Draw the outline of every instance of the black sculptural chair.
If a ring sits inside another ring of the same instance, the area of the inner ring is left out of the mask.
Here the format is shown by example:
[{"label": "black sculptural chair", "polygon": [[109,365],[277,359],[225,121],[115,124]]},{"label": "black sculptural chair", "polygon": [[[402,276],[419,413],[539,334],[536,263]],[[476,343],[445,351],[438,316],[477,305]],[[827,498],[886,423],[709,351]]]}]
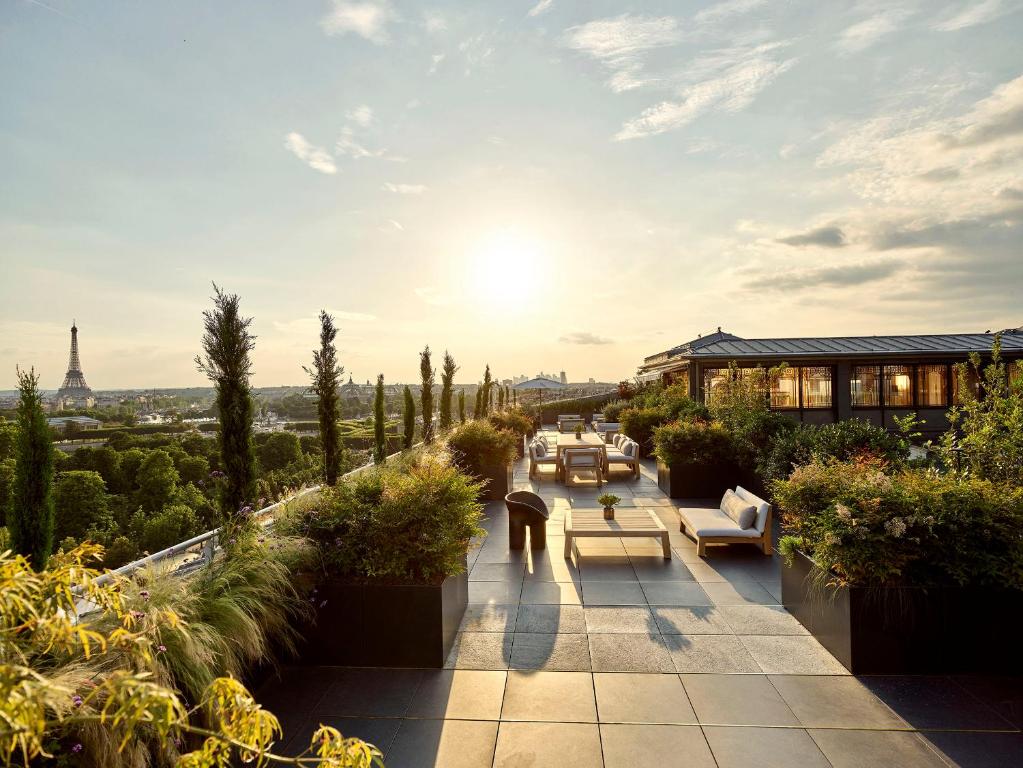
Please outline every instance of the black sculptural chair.
[{"label": "black sculptural chair", "polygon": [[543,500],[537,495],[529,491],[515,491],[504,496],[509,515],[509,549],[523,549],[525,545],[525,532],[528,525],[530,532],[530,548],[534,550],[546,549],[546,523],[549,518],[550,514]]}]

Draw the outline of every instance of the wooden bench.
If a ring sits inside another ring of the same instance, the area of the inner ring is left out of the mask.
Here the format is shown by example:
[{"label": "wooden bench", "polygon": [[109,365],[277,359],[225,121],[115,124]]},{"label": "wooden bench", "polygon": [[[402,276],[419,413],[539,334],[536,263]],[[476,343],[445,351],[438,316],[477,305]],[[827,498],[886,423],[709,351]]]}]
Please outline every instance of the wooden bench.
[{"label": "wooden bench", "polygon": [[617,508],[613,520],[604,519],[602,509],[571,509],[566,512],[564,525],[565,539],[565,558],[571,558],[575,539],[587,537],[613,537],[617,538],[634,537],[638,538],[651,537],[660,539],[662,546],[664,559],[671,560],[671,552],[668,530],[652,510],[641,508]]}]

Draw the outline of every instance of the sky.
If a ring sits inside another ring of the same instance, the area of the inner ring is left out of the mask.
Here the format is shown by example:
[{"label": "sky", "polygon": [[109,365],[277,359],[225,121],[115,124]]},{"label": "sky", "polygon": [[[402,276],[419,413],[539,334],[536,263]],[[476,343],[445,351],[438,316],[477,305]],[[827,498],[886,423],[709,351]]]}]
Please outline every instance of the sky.
[{"label": "sky", "polygon": [[14,386],[15,366],[35,366],[45,388],[57,388],[66,369],[70,324],[77,320],[85,376],[93,389],[203,385],[194,365],[213,282],[240,297],[258,338],[253,356],[256,386],[300,384],[317,340],[317,313],[323,308],[337,317],[339,357],[356,380],[414,381],[422,346],[452,353],[462,368],[457,381],[478,381],[487,362],[498,377],[565,370],[571,380],[631,378],[642,358],[718,328],[745,337],[987,331],[1023,325],[1023,0],[899,0],[842,3],[811,0],[725,0],[714,2],[354,0],[180,2],[0,0],[0,389]]}]

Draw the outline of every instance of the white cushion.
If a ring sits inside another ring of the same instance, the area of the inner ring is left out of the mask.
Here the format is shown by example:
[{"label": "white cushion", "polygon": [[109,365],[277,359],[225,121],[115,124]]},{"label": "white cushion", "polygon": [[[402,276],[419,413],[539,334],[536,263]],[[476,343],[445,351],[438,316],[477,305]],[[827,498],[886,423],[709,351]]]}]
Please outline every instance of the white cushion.
[{"label": "white cushion", "polygon": [[756,538],[761,535],[755,528],[741,529],[738,524],[719,509],[695,508],[682,507],[678,509],[688,534],[699,537],[712,537],[716,536],[742,538]]},{"label": "white cushion", "polygon": [[755,528],[759,534],[763,534],[766,524],[768,513],[771,507],[769,503],[748,491],[741,486],[736,486],[735,493],[742,499],[750,504],[754,505],[757,509]]},{"label": "white cushion", "polygon": [[532,444],[531,448],[532,448],[535,454],[535,458],[543,458],[546,454],[546,449],[545,444],[538,442]]},{"label": "white cushion", "polygon": [[564,453],[564,461],[566,466],[595,466],[599,465],[599,456],[596,451],[579,449],[581,450],[569,450]]},{"label": "white cushion", "polygon": [[631,459],[636,458],[638,449],[638,444],[631,440],[627,440],[621,448],[622,453]]},{"label": "white cushion", "polygon": [[616,448],[619,448],[621,443],[625,438],[624,434],[619,433],[614,436],[613,442]]},{"label": "white cushion", "polygon": [[614,449],[608,449],[606,452],[608,463],[628,463],[635,460],[627,456],[621,451]]},{"label": "white cushion", "polygon": [[757,512],[756,507],[738,496],[735,492],[730,489],[725,492],[720,505],[721,511],[738,524],[741,529],[748,529],[752,527],[755,521]]}]

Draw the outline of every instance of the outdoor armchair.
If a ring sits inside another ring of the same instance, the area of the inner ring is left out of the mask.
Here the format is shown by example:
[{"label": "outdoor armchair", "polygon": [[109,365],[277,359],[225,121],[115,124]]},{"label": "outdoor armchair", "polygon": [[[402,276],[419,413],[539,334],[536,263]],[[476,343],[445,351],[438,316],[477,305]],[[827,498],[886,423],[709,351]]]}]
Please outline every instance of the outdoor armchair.
[{"label": "outdoor armchair", "polygon": [[545,549],[546,539],[546,524],[550,514],[543,500],[537,495],[529,491],[515,491],[504,496],[509,515],[509,549],[524,549],[526,530],[528,526],[530,539],[530,548],[534,550]]}]

